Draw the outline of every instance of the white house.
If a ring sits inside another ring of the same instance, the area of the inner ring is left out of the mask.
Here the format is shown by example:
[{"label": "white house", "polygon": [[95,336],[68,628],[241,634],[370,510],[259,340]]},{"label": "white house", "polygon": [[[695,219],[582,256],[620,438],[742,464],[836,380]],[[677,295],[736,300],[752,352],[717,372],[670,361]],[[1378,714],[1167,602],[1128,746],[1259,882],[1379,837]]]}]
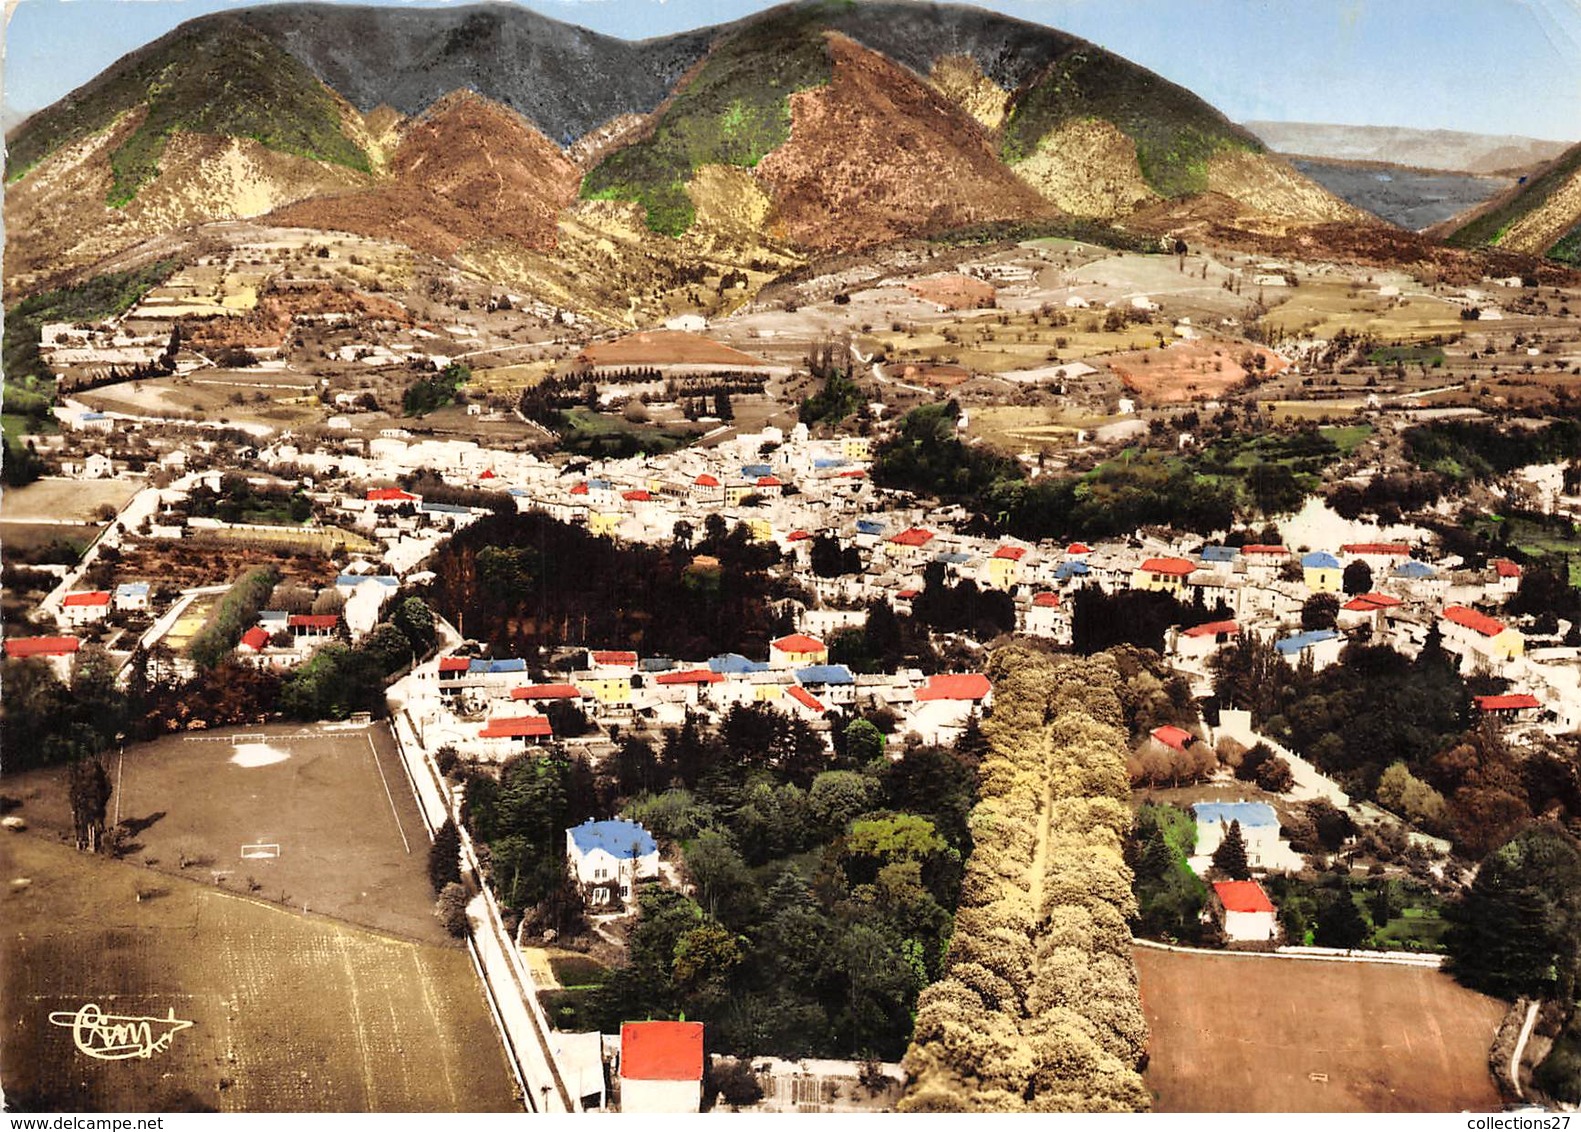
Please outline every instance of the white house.
[{"label": "white house", "polygon": [[1233,822],[1238,822],[1246,848],[1248,864],[1253,867],[1266,867],[1279,853],[1279,820],[1272,806],[1262,802],[1235,802],[1231,803],[1197,803],[1191,806],[1197,821],[1196,857],[1210,857],[1217,848]]},{"label": "white house", "polygon": [[63,598],[61,616],[66,624],[74,626],[103,621],[109,613],[111,606],[111,594],[106,591],[90,591],[65,594]]},{"label": "white house", "polygon": [[1226,937],[1233,942],[1267,942],[1276,938],[1278,929],[1275,907],[1255,880],[1217,882],[1213,886],[1216,904],[1222,909],[1222,924]]},{"label": "white house", "polygon": [[119,583],[114,592],[113,602],[115,610],[124,611],[132,611],[147,610],[149,606],[150,584],[145,582]]},{"label": "white house", "polygon": [[580,883],[608,895],[610,889],[602,886],[617,885],[621,899],[630,899],[635,881],[657,876],[659,871],[659,853],[656,841],[640,824],[620,819],[597,821],[590,819],[566,831],[567,856]]},{"label": "white house", "polygon": [[645,1021],[622,1024],[619,1073],[621,1110],[625,1113],[695,1113],[700,1110],[703,1068],[703,1024],[699,1022]]}]

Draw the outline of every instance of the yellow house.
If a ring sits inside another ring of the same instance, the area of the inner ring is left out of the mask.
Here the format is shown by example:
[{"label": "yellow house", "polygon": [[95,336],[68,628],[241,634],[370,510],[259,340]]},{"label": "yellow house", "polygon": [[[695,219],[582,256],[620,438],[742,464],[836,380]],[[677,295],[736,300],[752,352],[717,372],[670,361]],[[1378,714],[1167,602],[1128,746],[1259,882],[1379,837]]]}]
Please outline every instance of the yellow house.
[{"label": "yellow house", "polygon": [[613,536],[618,528],[624,516],[621,512],[602,512],[590,511],[588,515],[588,526],[590,533],[600,536]]},{"label": "yellow house", "polygon": [[841,452],[843,457],[848,460],[859,461],[866,461],[871,459],[871,444],[869,438],[863,437],[843,437],[841,443]]},{"label": "yellow house", "polygon": [[987,561],[988,584],[996,589],[1007,590],[1011,588],[1019,581],[1021,563],[1027,552],[1025,548],[1006,545],[999,547]]},{"label": "yellow house", "polygon": [[1132,575],[1131,589],[1166,592],[1178,597],[1183,596],[1186,586],[1186,580],[1197,567],[1191,560],[1173,557],[1156,557],[1146,559]]},{"label": "yellow house", "polygon": [[792,634],[771,642],[770,665],[776,668],[795,668],[828,663],[828,649],[824,642],[804,634]]},{"label": "yellow house", "polygon": [[758,518],[750,518],[746,521],[754,541],[772,541],[774,537],[773,525],[769,520]]},{"label": "yellow house", "polygon": [[1447,639],[1455,639],[1466,643],[1475,651],[1497,661],[1507,661],[1524,655],[1524,637],[1519,631],[1490,616],[1463,606],[1456,605],[1445,608],[1442,615],[1445,622],[1444,635]]},{"label": "yellow house", "polygon": [[1319,551],[1306,554],[1301,561],[1305,585],[1313,594],[1341,592],[1343,584],[1343,570],[1338,560],[1331,554]]},{"label": "yellow house", "polygon": [[783,686],[775,684],[760,684],[755,687],[754,698],[756,702],[766,702],[777,701],[783,697]]},{"label": "yellow house", "polygon": [[632,688],[630,678],[625,676],[605,676],[599,677],[578,678],[577,686],[585,691],[592,693],[599,702],[606,705],[629,705],[632,701]]},{"label": "yellow house", "polygon": [[747,483],[733,483],[725,486],[725,502],[727,506],[738,506],[743,498],[755,492],[755,485]]}]

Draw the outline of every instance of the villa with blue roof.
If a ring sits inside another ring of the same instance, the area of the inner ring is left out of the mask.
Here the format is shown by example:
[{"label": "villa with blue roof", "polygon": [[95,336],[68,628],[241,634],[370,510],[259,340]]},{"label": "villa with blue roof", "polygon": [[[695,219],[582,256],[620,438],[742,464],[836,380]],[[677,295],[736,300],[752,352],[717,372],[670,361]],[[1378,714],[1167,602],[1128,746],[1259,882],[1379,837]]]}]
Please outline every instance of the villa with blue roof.
[{"label": "villa with blue roof", "polygon": [[1304,657],[1310,657],[1314,670],[1320,670],[1337,661],[1346,639],[1332,628],[1298,633],[1275,642],[1275,648],[1282,658],[1293,667],[1301,663]]},{"label": "villa with blue roof", "polygon": [[1305,585],[1313,593],[1339,593],[1343,586],[1343,568],[1335,555],[1322,551],[1315,551],[1302,556],[1301,563]]},{"label": "villa with blue roof", "polygon": [[659,850],[653,836],[638,823],[620,819],[588,821],[566,830],[566,853],[578,881],[587,890],[590,904],[611,903],[617,895],[621,901],[630,900],[636,880],[659,876]]},{"label": "villa with blue roof", "polygon": [[1210,802],[1196,803],[1191,806],[1197,825],[1197,842],[1194,851],[1194,857],[1211,857],[1232,824],[1238,821],[1247,851],[1248,864],[1254,867],[1265,867],[1278,856],[1280,821],[1272,806],[1265,802]]}]

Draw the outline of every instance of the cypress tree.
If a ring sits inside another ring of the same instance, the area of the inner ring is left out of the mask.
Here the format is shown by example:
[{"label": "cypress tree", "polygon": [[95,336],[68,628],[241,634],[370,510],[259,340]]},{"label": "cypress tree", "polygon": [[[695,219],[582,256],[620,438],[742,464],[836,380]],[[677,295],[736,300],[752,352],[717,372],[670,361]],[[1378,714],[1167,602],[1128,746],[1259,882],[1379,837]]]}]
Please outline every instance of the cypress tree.
[{"label": "cypress tree", "polygon": [[1238,820],[1232,822],[1228,830],[1212,855],[1212,861],[1215,868],[1225,873],[1233,880],[1246,880],[1250,878],[1250,872],[1244,838]]},{"label": "cypress tree", "polygon": [[430,848],[428,868],[431,885],[436,893],[441,892],[448,884],[459,883],[461,879],[460,860],[460,841],[459,832],[453,819],[448,817],[437,832]]}]

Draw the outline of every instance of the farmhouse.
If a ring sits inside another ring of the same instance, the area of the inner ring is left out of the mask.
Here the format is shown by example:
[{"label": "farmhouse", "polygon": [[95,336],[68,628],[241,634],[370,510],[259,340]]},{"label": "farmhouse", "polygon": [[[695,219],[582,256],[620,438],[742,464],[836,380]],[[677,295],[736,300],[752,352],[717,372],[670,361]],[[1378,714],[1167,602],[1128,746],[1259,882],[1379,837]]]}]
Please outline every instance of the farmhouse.
[{"label": "farmhouse", "polygon": [[1231,803],[1197,803],[1191,806],[1197,822],[1197,840],[1195,854],[1200,857],[1211,857],[1232,823],[1239,822],[1246,848],[1248,864],[1254,867],[1264,867],[1277,855],[1279,847],[1279,819],[1270,804],[1259,802],[1235,802]]},{"label": "farmhouse", "polygon": [[552,738],[552,727],[547,717],[530,715],[517,717],[492,717],[478,733],[479,744],[492,755],[500,757],[524,750],[541,740]]},{"label": "farmhouse", "polygon": [[1176,557],[1152,557],[1144,560],[1131,576],[1131,589],[1167,592],[1178,598],[1183,597],[1186,580],[1197,567],[1188,559]]},{"label": "farmhouse", "polygon": [[568,859],[579,883],[592,891],[592,900],[596,903],[609,902],[612,893],[625,900],[631,897],[636,880],[659,876],[659,853],[656,840],[638,823],[618,819],[595,821],[589,819],[580,825],[566,830],[566,850]]},{"label": "farmhouse", "polygon": [[803,634],[791,634],[771,642],[769,661],[771,668],[786,669],[825,664],[828,659],[828,647],[822,640]]},{"label": "farmhouse", "polygon": [[62,601],[62,618],[67,625],[77,626],[102,621],[106,618],[110,610],[112,597],[108,591],[86,591],[66,594]]},{"label": "farmhouse", "polygon": [[1276,938],[1278,929],[1275,908],[1256,880],[1219,882],[1213,885],[1214,902],[1226,937],[1233,942],[1267,942]]},{"label": "farmhouse", "polygon": [[619,1073],[621,1108],[625,1113],[696,1113],[701,1107],[704,1025],[698,1022],[645,1021],[622,1024]]},{"label": "farmhouse", "polygon": [[1541,711],[1542,705],[1536,697],[1530,694],[1518,694],[1484,695],[1475,697],[1476,706],[1483,715],[1501,718],[1518,718],[1534,715]]}]

